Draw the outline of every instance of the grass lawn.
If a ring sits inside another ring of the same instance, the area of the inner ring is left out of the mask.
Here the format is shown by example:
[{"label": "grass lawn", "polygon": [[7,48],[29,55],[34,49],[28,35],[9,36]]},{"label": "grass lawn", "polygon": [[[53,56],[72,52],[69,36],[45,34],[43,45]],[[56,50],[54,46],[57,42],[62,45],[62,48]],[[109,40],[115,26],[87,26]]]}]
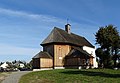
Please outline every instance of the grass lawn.
[{"label": "grass lawn", "polygon": [[104,69],[80,69],[82,70],[74,69],[62,69],[64,70],[60,69],[62,70],[55,70],[39,71],[30,73],[25,75],[21,78],[19,83],[120,83],[120,70]]}]

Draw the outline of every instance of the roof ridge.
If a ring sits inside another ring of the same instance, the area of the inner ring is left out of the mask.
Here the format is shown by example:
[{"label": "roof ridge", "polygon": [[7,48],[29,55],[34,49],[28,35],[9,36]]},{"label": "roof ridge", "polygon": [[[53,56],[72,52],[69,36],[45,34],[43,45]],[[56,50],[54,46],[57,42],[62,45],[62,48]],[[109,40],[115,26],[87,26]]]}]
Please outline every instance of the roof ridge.
[{"label": "roof ridge", "polygon": [[65,30],[63,30],[59,28],[55,27],[56,28],[57,33],[58,32],[65,41],[67,41],[62,35],[59,31],[60,30],[57,30],[58,29],[62,30],[63,31]]},{"label": "roof ridge", "polygon": [[94,46],[84,37],[83,37],[86,41],[88,43],[94,48],[96,47]]},{"label": "roof ridge", "polygon": [[48,39],[50,36],[50,34],[51,36],[54,31],[54,28],[47,37],[48,38],[45,38],[41,44],[45,42],[47,39],[48,41]]},{"label": "roof ridge", "polygon": [[65,30],[57,27],[54,27],[54,28],[44,41],[43,41],[41,45],[43,45],[53,43],[62,43],[71,44],[79,46],[86,46],[94,48],[94,46],[84,37],[77,34],[73,33],[68,34]]},{"label": "roof ridge", "polygon": [[74,33],[71,34],[84,38],[85,37]]}]

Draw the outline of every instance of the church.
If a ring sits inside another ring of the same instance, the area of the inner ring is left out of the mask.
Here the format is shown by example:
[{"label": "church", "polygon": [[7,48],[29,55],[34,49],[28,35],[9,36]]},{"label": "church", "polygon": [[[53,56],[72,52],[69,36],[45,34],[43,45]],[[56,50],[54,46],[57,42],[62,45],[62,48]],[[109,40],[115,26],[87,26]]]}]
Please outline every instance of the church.
[{"label": "church", "polygon": [[78,35],[71,32],[71,26],[70,24],[66,24],[65,26],[65,30],[58,28],[59,27],[54,27],[54,28],[48,36],[44,40],[40,45],[43,47],[43,51],[41,51],[32,58],[33,62],[33,69],[43,69],[48,68],[57,69],[74,68],[78,69],[85,68],[97,68],[98,66],[97,61],[96,63],[95,47],[84,37]]}]

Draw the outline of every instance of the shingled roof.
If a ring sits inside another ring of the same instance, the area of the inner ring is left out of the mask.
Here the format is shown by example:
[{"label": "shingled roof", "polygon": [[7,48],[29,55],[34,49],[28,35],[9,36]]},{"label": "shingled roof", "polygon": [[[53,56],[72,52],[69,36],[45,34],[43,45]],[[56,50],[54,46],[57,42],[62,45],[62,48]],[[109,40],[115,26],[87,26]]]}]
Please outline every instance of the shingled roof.
[{"label": "shingled roof", "polygon": [[40,52],[33,57],[33,59],[38,58],[52,58],[52,57],[48,52],[44,52],[42,51]]},{"label": "shingled roof", "polygon": [[58,43],[71,44],[79,46],[87,46],[95,48],[94,47],[89,41],[87,41],[84,37],[74,34],[75,33],[70,33],[70,34],[66,32],[66,31],[56,27],[54,27],[54,28],[50,34],[48,36],[41,44],[42,45],[44,45],[52,43]]},{"label": "shingled roof", "polygon": [[92,57],[93,58],[95,57],[91,56],[92,55],[82,49],[81,48],[72,46],[72,49],[71,50],[66,57],[67,58],[71,58],[72,57],[77,58],[75,57],[83,58],[87,58],[85,59]]}]

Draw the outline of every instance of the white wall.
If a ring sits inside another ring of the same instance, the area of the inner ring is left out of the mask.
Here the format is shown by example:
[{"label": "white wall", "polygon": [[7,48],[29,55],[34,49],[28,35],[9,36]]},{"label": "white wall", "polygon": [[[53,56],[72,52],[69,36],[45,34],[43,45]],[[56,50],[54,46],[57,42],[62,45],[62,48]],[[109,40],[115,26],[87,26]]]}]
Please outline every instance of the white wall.
[{"label": "white wall", "polygon": [[97,68],[98,67],[98,63],[96,61],[95,48],[92,48],[87,46],[83,46],[83,50],[84,50],[90,54],[94,57],[93,60],[93,68]]},{"label": "white wall", "polygon": [[7,66],[9,65],[5,62],[6,63],[3,63],[0,67],[5,68],[9,67]]}]

